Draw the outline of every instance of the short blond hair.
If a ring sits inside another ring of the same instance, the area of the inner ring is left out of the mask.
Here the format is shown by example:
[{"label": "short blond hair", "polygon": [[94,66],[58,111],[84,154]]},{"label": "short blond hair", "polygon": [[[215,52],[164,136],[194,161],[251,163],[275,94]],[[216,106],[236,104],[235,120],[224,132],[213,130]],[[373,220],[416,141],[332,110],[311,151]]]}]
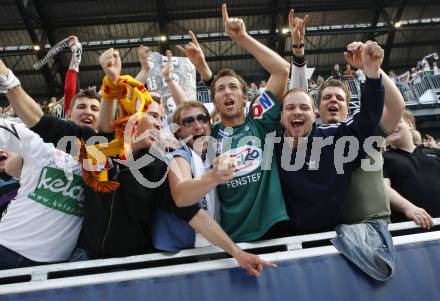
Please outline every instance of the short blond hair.
[{"label": "short blond hair", "polygon": [[413,142],[415,145],[419,145],[423,143],[422,142],[421,133],[418,131],[414,129],[411,129],[410,131],[412,136]]},{"label": "short blond hair", "polygon": [[405,109],[402,117],[405,122],[412,125],[415,130],[416,127],[416,121],[414,116],[411,111],[410,111],[407,109]]}]

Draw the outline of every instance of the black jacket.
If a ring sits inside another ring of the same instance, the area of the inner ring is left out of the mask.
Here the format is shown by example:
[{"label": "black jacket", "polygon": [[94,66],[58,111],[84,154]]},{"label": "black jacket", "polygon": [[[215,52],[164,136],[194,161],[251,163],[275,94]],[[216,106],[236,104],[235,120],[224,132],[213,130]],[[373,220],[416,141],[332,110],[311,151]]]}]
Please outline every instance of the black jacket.
[{"label": "black jacket", "polygon": [[[141,185],[132,174],[128,168],[118,164],[113,169],[110,175],[120,183],[120,187],[112,193],[97,193],[87,186],[85,197],[85,211],[83,229],[80,235],[79,247],[84,249],[90,258],[97,258],[120,257],[147,253],[153,251],[153,246],[151,238],[153,217],[156,209],[160,208],[174,213],[178,217],[188,222],[196,214],[199,209],[198,205],[181,208],[176,206],[170,192],[168,181],[167,179],[158,188],[148,188]],[[166,175],[167,165],[162,161],[157,159],[140,170],[143,176],[151,182],[158,182]]]},{"label": "black jacket", "polygon": [[[140,184],[125,165],[116,164],[109,172],[109,178],[119,182],[120,186],[117,190],[107,193],[100,193],[93,191],[90,187],[86,187],[85,193],[83,229],[80,235],[78,246],[84,249],[89,257],[93,259],[99,258],[120,257],[147,253],[153,251],[153,246],[151,238],[151,226],[155,210],[159,208],[175,213],[177,217],[189,221],[199,210],[198,205],[180,208],[176,206],[171,195],[167,178],[158,188],[147,188]],[[52,118],[44,117],[32,130],[36,131],[46,142],[57,143],[57,139],[63,138],[63,133],[85,139],[89,138],[94,133],[89,130],[74,124]],[[167,171],[167,165],[158,158],[146,166],[140,169],[142,176],[151,182],[157,182],[165,176]],[[46,131],[50,128],[51,132]]]}]

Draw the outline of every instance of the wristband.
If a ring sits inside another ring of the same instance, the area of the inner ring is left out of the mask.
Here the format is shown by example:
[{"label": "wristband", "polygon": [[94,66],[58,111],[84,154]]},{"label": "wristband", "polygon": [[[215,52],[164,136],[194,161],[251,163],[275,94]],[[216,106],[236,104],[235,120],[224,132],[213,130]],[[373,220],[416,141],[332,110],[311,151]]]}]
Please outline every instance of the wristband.
[{"label": "wristband", "polygon": [[170,78],[164,78],[164,81],[167,83],[171,82],[173,80],[172,77],[168,77]]},{"label": "wristband", "polygon": [[304,43],[301,43],[297,44],[292,44],[292,48],[299,49],[304,48]]},{"label": "wristband", "polygon": [[9,68],[8,70],[8,74],[6,75],[0,75],[0,93],[4,94],[8,92],[10,90],[20,85],[20,81],[19,80],[13,73]]}]

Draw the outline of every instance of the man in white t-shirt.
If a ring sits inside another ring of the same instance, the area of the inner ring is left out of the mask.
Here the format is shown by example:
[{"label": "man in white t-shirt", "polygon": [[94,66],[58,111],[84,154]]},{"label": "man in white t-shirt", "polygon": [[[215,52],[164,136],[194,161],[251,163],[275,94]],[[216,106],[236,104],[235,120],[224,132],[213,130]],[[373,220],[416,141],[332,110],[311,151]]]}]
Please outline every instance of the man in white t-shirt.
[{"label": "man in white t-shirt", "polygon": [[76,244],[81,227],[83,216],[83,210],[84,192],[80,166],[73,157],[57,149],[51,144],[44,143],[40,137],[22,125],[18,125],[0,118],[0,148],[17,153],[23,157],[23,167],[20,181],[21,187],[16,197],[9,205],[0,222],[0,269],[18,268],[46,263],[60,262],[69,259]]}]

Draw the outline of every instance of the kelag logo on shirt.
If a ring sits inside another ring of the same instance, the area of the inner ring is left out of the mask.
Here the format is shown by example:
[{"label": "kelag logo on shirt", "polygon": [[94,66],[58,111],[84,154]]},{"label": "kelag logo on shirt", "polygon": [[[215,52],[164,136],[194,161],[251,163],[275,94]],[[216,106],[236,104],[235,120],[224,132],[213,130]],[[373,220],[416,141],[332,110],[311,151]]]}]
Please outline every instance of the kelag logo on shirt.
[{"label": "kelag logo on shirt", "polygon": [[64,171],[50,167],[44,167],[41,172],[39,180],[34,192],[29,194],[29,198],[45,206],[64,213],[67,214],[82,217],[83,215],[84,190],[82,177],[74,174],[71,180],[66,178]]},{"label": "kelag logo on shirt", "polygon": [[236,167],[235,173],[235,177],[239,177],[250,173],[255,170],[261,165],[262,157],[262,152],[260,148],[249,145],[245,145],[230,151],[230,157],[235,159]]},{"label": "kelag logo on shirt", "polygon": [[270,99],[266,93],[264,93],[253,103],[252,108],[252,114],[255,120],[256,119],[262,119],[265,112],[269,110],[274,106],[274,102]]}]

